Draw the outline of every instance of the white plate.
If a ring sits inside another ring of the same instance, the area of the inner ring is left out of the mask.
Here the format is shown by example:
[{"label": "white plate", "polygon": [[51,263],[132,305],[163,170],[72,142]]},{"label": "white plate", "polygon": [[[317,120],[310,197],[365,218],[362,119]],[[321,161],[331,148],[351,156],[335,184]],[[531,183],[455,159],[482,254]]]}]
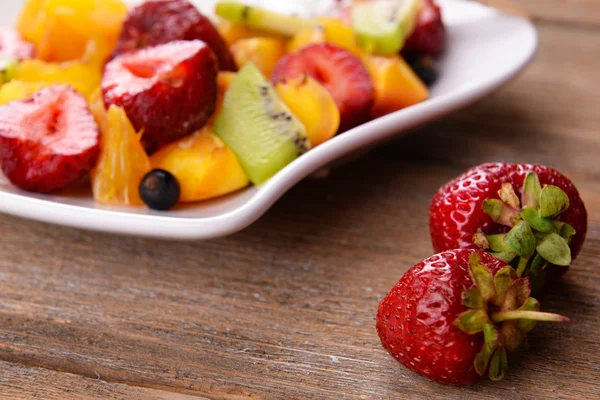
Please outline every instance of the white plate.
[{"label": "white plate", "polygon": [[[430,100],[360,126],[316,148],[293,162],[260,188],[250,188],[224,198],[181,208],[165,213],[119,207],[109,207],[96,204],[89,195],[49,196],[31,194],[16,189],[0,176],[0,212],[41,221],[81,228],[115,233],[175,239],[207,239],[228,235],[245,228],[262,216],[284,193],[307,176],[339,159],[402,134],[415,127],[453,112],[486,96],[512,79],[531,61],[537,46],[537,34],[532,24],[526,19],[506,16],[472,1],[460,0],[438,0],[442,7],[449,34],[449,48],[446,55],[441,61],[441,77],[433,89]],[[305,7],[327,7],[325,0],[299,0],[283,2],[279,0],[253,0],[254,3],[270,3],[276,7],[302,12]],[[0,25],[12,25],[24,0],[13,1],[0,4]],[[201,9],[210,9],[215,0],[195,0]]]}]

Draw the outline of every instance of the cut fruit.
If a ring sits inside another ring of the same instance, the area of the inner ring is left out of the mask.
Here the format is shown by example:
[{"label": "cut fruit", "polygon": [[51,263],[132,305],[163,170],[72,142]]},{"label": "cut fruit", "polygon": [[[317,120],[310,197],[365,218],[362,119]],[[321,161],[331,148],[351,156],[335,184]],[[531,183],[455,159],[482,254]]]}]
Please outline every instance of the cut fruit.
[{"label": "cut fruit", "polygon": [[425,101],[429,96],[429,92],[427,87],[407,63],[399,56],[387,58],[386,57],[370,56],[365,59],[374,83],[375,93],[375,101],[371,113],[371,118],[377,118],[415,104]]},{"label": "cut fruit", "polygon": [[214,133],[210,127],[205,128],[162,149],[151,157],[151,161],[153,168],[167,171],[174,175],[179,182],[181,191],[180,202],[195,202],[221,196],[241,189],[249,185],[249,180],[234,154]]},{"label": "cut fruit", "polygon": [[265,182],[280,170],[310,149],[304,126],[297,119],[277,95],[273,87],[253,64],[247,64],[237,75],[231,84],[225,96],[223,107],[215,122],[214,129],[216,133],[236,155],[249,178],[254,184],[259,185]]},{"label": "cut fruit", "polygon": [[216,6],[216,14],[220,17],[234,23],[241,23],[255,29],[280,35],[291,37],[303,30],[312,28],[316,23],[311,20],[296,16],[283,14],[259,7],[245,5],[241,3],[233,1],[219,1]]},{"label": "cut fruit", "polygon": [[212,50],[217,58],[220,71],[236,71],[237,67],[226,43],[210,20],[199,12],[196,7],[187,0],[151,0],[143,3],[130,11],[124,23],[115,54],[117,55],[149,47],[176,41],[200,40],[206,43]]},{"label": "cut fruit", "polygon": [[0,87],[4,84],[13,80],[17,72],[18,62],[13,59],[4,59],[0,56]]},{"label": "cut fruit", "polygon": [[353,6],[352,14],[353,26],[359,45],[369,53],[382,55],[386,56],[396,54],[401,50],[407,39],[411,36],[415,29],[420,11],[424,6],[424,0],[381,0],[371,2],[359,3]]},{"label": "cut fruit", "polygon": [[70,63],[50,63],[39,60],[26,60],[19,63],[14,79],[24,82],[29,82],[53,84],[69,85],[89,99],[99,86],[101,81],[101,72],[93,65],[78,62]]},{"label": "cut fruit", "polygon": [[80,179],[93,167],[98,155],[99,131],[85,99],[68,86],[53,86],[37,93],[27,100],[15,101],[0,107],[0,164],[5,175],[14,185],[24,190],[42,193],[50,193],[63,188]]},{"label": "cut fruit", "polygon": [[267,78],[270,78],[278,62],[286,53],[286,42],[280,39],[268,38],[253,38],[240,40],[231,46],[231,51],[237,64],[241,68],[251,61]]},{"label": "cut fruit", "polygon": [[235,23],[221,19],[216,26],[219,33],[228,44],[230,46],[234,44],[239,40],[255,38],[272,38],[286,40],[282,36],[254,29],[242,23]]},{"label": "cut fruit", "polygon": [[[237,73],[223,71],[219,73],[217,78],[218,90],[217,103],[215,111],[213,115],[207,124],[209,126],[213,126],[216,119],[222,108],[224,101],[225,95],[234,78],[236,77]],[[1,95],[1,89],[0,92]]]},{"label": "cut fruit", "polygon": [[417,24],[413,33],[408,39],[403,50],[403,54],[412,53],[425,54],[430,55],[435,57],[440,55],[444,52],[446,45],[446,29],[442,17],[441,8],[435,4],[434,0],[425,0],[425,6],[419,14]]},{"label": "cut fruit", "polygon": [[96,201],[106,204],[140,206],[144,205],[139,193],[139,186],[142,179],[151,169],[151,163],[140,142],[141,134],[136,132],[123,109],[112,105],[107,112],[104,107],[102,96],[98,93],[97,100],[92,103],[92,111],[101,129],[101,149],[99,161],[91,175],[93,194]]},{"label": "cut fruit", "polygon": [[201,40],[192,41],[176,41],[123,54],[114,59],[106,65],[102,86],[105,104],[123,107],[136,130],[144,130],[143,144],[150,153],[204,126],[215,111],[217,96],[217,62],[211,49]]},{"label": "cut fruit", "polygon": [[374,94],[373,83],[367,69],[361,60],[348,51],[330,43],[309,45],[296,53],[289,54],[280,61],[273,75],[272,79],[275,84],[291,79],[299,78],[308,75],[314,78],[329,91],[337,104],[341,117],[340,132],[346,131],[367,121],[372,107]]},{"label": "cut fruit", "polygon": [[340,20],[332,18],[318,18],[318,24],[310,29],[301,31],[292,38],[288,44],[288,52],[295,52],[312,44],[322,43],[326,42],[334,44],[344,49],[349,51],[358,57],[362,57],[363,53],[356,40],[354,32],[351,27],[347,26]]},{"label": "cut fruit", "polygon": [[13,101],[24,100],[32,97],[37,92],[46,87],[52,86],[52,84],[41,82],[26,82],[15,80],[6,83],[0,87],[0,106],[4,105]]},{"label": "cut fruit", "polygon": [[312,77],[306,75],[299,78],[287,80],[276,85],[276,90],[278,94],[295,115],[304,125],[306,129],[308,138],[312,146],[315,147],[332,138],[337,133],[340,123],[340,113],[334,100],[327,90]]},{"label": "cut fruit", "polygon": [[33,58],[35,53],[35,48],[32,44],[25,41],[19,33],[9,28],[0,27],[0,59],[9,60],[20,60]]}]

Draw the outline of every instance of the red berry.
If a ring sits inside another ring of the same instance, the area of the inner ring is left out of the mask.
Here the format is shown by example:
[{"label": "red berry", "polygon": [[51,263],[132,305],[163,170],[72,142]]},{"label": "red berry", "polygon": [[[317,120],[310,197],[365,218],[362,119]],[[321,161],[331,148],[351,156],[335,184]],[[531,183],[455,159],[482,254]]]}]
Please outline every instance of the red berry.
[{"label": "red berry", "polygon": [[11,102],[0,108],[0,164],[5,175],[13,184],[22,189],[35,192],[49,193],[63,188],[84,176],[94,165],[99,152],[99,130],[90,112],[85,98],[67,86],[54,86],[36,93],[31,99]]},{"label": "red berry", "polygon": [[23,39],[19,33],[9,28],[0,28],[0,56],[21,60],[26,59],[33,58],[35,53],[35,49],[33,45]]},{"label": "red berry", "polygon": [[[439,189],[432,201],[430,208],[430,229],[434,250],[438,252],[458,248],[477,248],[473,241],[475,235],[480,228],[485,235],[505,233],[511,229],[493,220],[483,207],[486,200],[500,199],[499,191],[506,182],[512,185],[519,201],[523,196],[522,190],[526,175],[530,172],[537,174],[542,187],[552,185],[562,189],[569,199],[570,207],[553,219],[570,225],[576,232],[569,242],[572,259],[576,258],[586,237],[587,227],[587,213],[577,189],[569,179],[557,171],[544,166],[520,164],[485,164],[474,168]],[[523,204],[516,204],[517,213]]]},{"label": "red berry", "polygon": [[273,74],[272,81],[276,83],[300,77],[305,74],[309,75],[319,81],[331,94],[340,110],[341,118],[340,132],[348,130],[361,124],[368,120],[374,99],[374,89],[372,80],[368,71],[359,58],[339,47],[328,43],[309,45],[296,53],[290,54],[282,59],[278,64]]},{"label": "red berry", "polygon": [[148,1],[131,10],[124,24],[115,55],[143,48],[180,40],[201,40],[208,44],[215,54],[219,63],[220,70],[227,71],[236,71],[237,69],[234,59],[225,41],[208,18],[203,15],[187,0],[161,0],[157,1]]},{"label": "red berry", "polygon": [[415,31],[409,38],[406,43],[403,52],[408,53],[422,53],[434,56],[438,56],[445,50],[446,44],[446,32],[441,13],[440,7],[435,4],[433,0],[426,0],[424,8],[420,13]]},{"label": "red berry", "polygon": [[396,359],[408,368],[439,383],[455,385],[471,385],[486,373],[494,380],[501,379],[507,366],[507,355],[526,343],[526,333],[535,327],[535,321],[547,321],[560,322],[569,320],[556,314],[539,313],[539,302],[529,296],[531,290],[528,278],[517,278],[515,271],[500,260],[480,250],[459,249],[438,254],[419,263],[410,269],[380,303],[377,315],[377,330],[384,348]]},{"label": "red berry", "polygon": [[144,130],[143,141],[145,147],[150,153],[204,126],[215,110],[217,98],[217,63],[211,50],[204,42],[196,41],[178,41],[139,50],[118,56],[106,65],[102,86],[106,106],[115,105],[123,107],[136,130]]}]

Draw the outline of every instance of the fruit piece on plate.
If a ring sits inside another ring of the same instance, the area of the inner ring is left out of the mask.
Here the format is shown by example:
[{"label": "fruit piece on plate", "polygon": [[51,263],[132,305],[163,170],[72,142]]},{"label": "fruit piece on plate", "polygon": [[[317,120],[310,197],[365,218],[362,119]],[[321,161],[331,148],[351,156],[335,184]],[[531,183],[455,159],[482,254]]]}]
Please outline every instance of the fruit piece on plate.
[{"label": "fruit piece on plate", "polygon": [[281,99],[285,102],[292,112],[304,125],[306,129],[308,138],[312,146],[315,147],[332,138],[338,132],[340,121],[340,113],[334,100],[327,90],[313,78],[307,75],[292,79],[281,82],[276,85],[276,90]]},{"label": "fruit piece on plate", "polygon": [[176,41],[123,54],[117,57],[107,64],[102,82],[105,104],[123,107],[136,130],[144,130],[143,144],[150,153],[204,126],[212,115],[215,109],[217,97],[217,63],[212,51],[204,42],[197,40],[191,41]]},{"label": "fruit piece on plate", "polygon": [[[213,126],[215,121],[217,117],[220,112],[224,102],[225,95],[231,83],[237,74],[232,72],[220,71],[217,78],[218,90],[217,101],[215,110],[211,118],[207,124],[209,126]],[[1,95],[1,89],[0,92]]]},{"label": "fruit piece on plate", "polygon": [[367,52],[386,56],[397,54],[403,47],[407,38],[412,34],[415,28],[419,14],[424,5],[424,0],[381,0],[354,4],[352,11],[353,26],[358,42]]},{"label": "fruit piece on plate", "polygon": [[429,96],[429,92],[426,86],[404,60],[399,56],[390,57],[370,56],[365,59],[373,80],[375,91],[375,99],[371,113],[371,118],[377,118],[415,104],[425,101]]},{"label": "fruit piece on plate", "polygon": [[254,29],[288,37],[291,37],[303,30],[312,28],[316,22],[297,16],[278,13],[270,10],[255,6],[250,6],[234,1],[219,1],[216,6],[216,14],[220,17],[234,23],[239,23],[244,24]]},{"label": "fruit piece on plate", "polygon": [[368,71],[361,60],[346,50],[329,43],[321,43],[308,46],[295,53],[289,54],[280,61],[273,75],[272,79],[275,84],[291,79],[295,79],[307,75],[314,78],[329,91],[337,104],[341,117],[340,131],[346,131],[368,121],[374,98],[374,92],[373,83]]},{"label": "fruit piece on plate", "polygon": [[0,56],[0,88],[4,84],[13,80],[17,72],[18,62],[13,59],[5,59]]},{"label": "fruit piece on plate", "polygon": [[46,87],[52,86],[52,84],[41,82],[26,82],[15,80],[6,83],[0,87],[0,106],[18,100],[24,100],[30,98],[37,92]]},{"label": "fruit piece on plate", "polygon": [[209,199],[231,193],[248,186],[249,180],[232,151],[215,135],[210,127],[205,128],[162,149],[151,157],[153,168],[165,170],[174,175],[180,183],[181,191],[180,202],[194,202]]},{"label": "fruit piece on plate", "polygon": [[217,29],[223,38],[230,46],[240,40],[255,38],[270,38],[286,40],[283,36],[267,32],[254,29],[242,23],[235,23],[222,19],[215,25]]},{"label": "fruit piece on plate", "polygon": [[438,56],[445,50],[446,44],[446,32],[441,13],[440,7],[436,5],[433,0],[425,0],[425,5],[418,17],[417,23],[414,32],[408,39],[403,50],[403,54],[412,53],[412,52],[434,56]]},{"label": "fruit piece on plate", "polygon": [[151,169],[151,163],[140,142],[141,134],[136,132],[123,109],[112,105],[107,112],[104,107],[101,95],[97,94],[96,100],[92,102],[92,111],[101,129],[100,157],[96,167],[92,170],[91,177],[94,200],[105,204],[139,206],[144,205],[139,193],[139,185],[143,178]]},{"label": "fruit piece on plate", "polygon": [[482,248],[515,267],[519,276],[529,276],[535,292],[541,291],[547,279],[556,279],[566,271],[569,265],[577,256],[585,239],[587,230],[587,212],[577,189],[569,179],[554,169],[543,166],[520,164],[485,164],[472,169],[439,189],[430,204],[430,231],[434,249],[440,251],[456,248]]},{"label": "fruit piece on plate", "polygon": [[443,384],[466,386],[474,384],[486,374],[494,381],[502,379],[507,366],[507,355],[526,344],[526,334],[534,328],[537,321],[556,322],[568,322],[568,318],[555,314],[540,312],[540,303],[530,296],[531,288],[528,278],[518,278],[515,270],[498,259],[480,250],[459,249],[445,252],[422,261],[410,269],[380,303],[377,314],[377,330],[384,348],[403,365],[427,378]]},{"label": "fruit piece on plate", "polygon": [[225,96],[223,107],[215,122],[214,127],[215,132],[236,155],[249,178],[254,184],[259,185],[265,182],[283,168],[311,148],[304,127],[277,95],[273,87],[253,64],[247,64],[237,75],[233,80]]},{"label": "fruit piece on plate", "polygon": [[38,60],[24,60],[18,64],[15,76],[15,79],[24,82],[29,82],[66,85],[71,86],[89,99],[90,97],[99,86],[101,81],[101,74],[97,67],[93,65],[79,62],[67,63],[51,63]]},{"label": "fruit piece on plate", "polygon": [[269,38],[251,38],[239,40],[231,46],[231,51],[235,59],[237,64],[240,68],[251,62],[260,70],[263,75],[270,78],[278,62],[286,53],[286,42],[281,39]]},{"label": "fruit piece on plate", "polygon": [[99,134],[98,127],[89,109],[85,98],[67,86],[52,86],[37,93],[30,99],[12,102],[0,107],[0,164],[5,175],[15,186],[28,191],[43,193],[49,193],[63,188],[83,177],[93,166],[97,158]]},{"label": "fruit piece on plate", "polygon": [[181,193],[180,185],[177,179],[174,175],[167,171],[159,169],[154,169],[144,176],[139,187],[140,195],[145,204],[151,209],[159,211],[167,211],[174,207],[179,201]]},{"label": "fruit piece on plate", "polygon": [[99,66],[103,64],[113,50],[119,35],[123,19],[127,12],[127,6],[119,0],[29,0],[26,4],[18,23],[19,30],[25,38],[36,45],[38,58],[48,61],[60,62],[84,59]]},{"label": "fruit piece on plate", "polygon": [[237,67],[227,44],[210,20],[199,12],[188,0],[152,0],[143,3],[130,11],[125,21],[115,54],[117,55],[150,46],[154,46],[174,41],[191,40],[200,40],[206,43],[216,55],[219,65],[219,69],[225,71],[236,71]]},{"label": "fruit piece on plate", "polygon": [[351,28],[338,19],[322,17],[317,19],[318,24],[309,29],[300,31],[292,38],[288,44],[288,52],[296,52],[311,44],[328,42],[336,45],[349,51],[358,57],[362,57],[363,53],[356,40],[354,32]]},{"label": "fruit piece on plate", "polygon": [[0,57],[4,60],[20,60],[33,58],[35,54],[35,47],[30,43],[24,40],[20,34],[12,29],[3,27],[0,27]]}]

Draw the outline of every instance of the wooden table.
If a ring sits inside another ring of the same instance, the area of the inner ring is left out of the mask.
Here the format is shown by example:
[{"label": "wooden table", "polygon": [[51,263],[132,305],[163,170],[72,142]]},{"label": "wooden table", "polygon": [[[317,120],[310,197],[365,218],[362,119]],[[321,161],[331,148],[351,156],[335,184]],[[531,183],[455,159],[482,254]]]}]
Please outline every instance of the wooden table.
[{"label": "wooden table", "polygon": [[[533,66],[511,85],[478,104],[371,154],[366,158],[339,169],[326,181],[307,181],[297,186],[253,227],[230,238],[208,242],[175,243],[90,233],[0,215],[0,398],[86,399],[91,398],[136,399],[419,399],[451,398],[470,399],[596,399],[600,398],[600,113],[600,3],[596,0],[523,0],[539,19],[541,50]],[[506,379],[499,383],[484,382],[471,388],[457,389],[440,386],[413,374],[390,358],[381,347],[374,328],[377,303],[409,267],[432,252],[428,236],[427,206],[436,188],[472,165],[495,160],[542,163],[554,166],[573,178],[580,189],[591,216],[587,245],[566,278],[544,301],[545,309],[570,316],[573,324],[541,326],[530,335],[530,351],[518,354]]]}]

